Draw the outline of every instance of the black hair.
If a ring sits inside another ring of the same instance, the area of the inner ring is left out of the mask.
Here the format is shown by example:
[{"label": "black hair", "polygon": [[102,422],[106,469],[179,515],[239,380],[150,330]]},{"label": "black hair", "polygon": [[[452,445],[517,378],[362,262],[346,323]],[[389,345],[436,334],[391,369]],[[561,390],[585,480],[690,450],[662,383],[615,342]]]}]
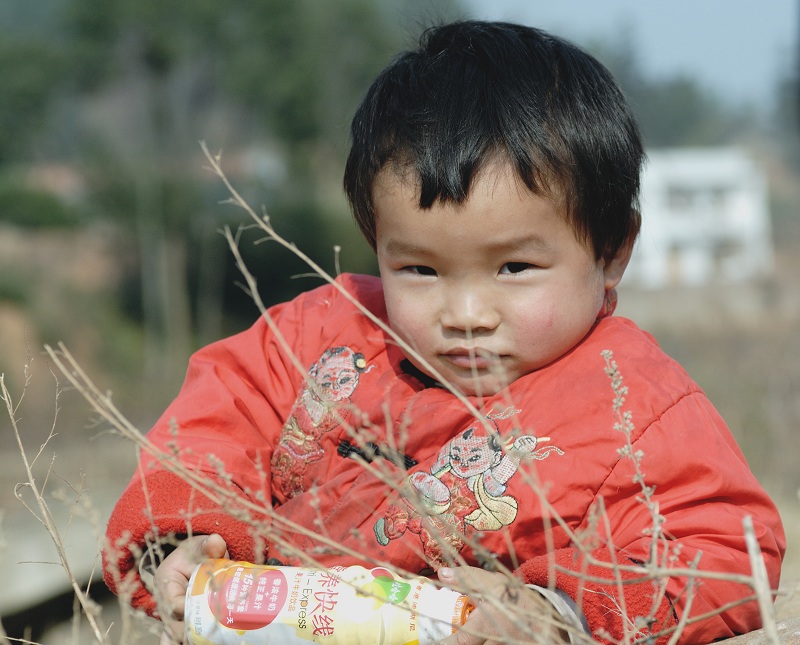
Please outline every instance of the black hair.
[{"label": "black hair", "polygon": [[563,201],[568,219],[581,239],[591,244],[597,258],[612,258],[623,245],[633,242],[641,226],[638,209],[639,177],[644,154],[639,132],[631,110],[608,69],[574,44],[535,28],[501,22],[462,21],[431,28],[422,33],[418,49],[402,53],[376,78],[357,110],[351,128],[352,144],[345,170],[344,187],[358,225],[374,249],[376,244],[373,187],[377,174],[389,164],[413,172],[420,190],[419,208],[428,208],[438,201],[460,203],[466,200],[477,171],[498,157],[511,163],[520,179],[534,193]]}]

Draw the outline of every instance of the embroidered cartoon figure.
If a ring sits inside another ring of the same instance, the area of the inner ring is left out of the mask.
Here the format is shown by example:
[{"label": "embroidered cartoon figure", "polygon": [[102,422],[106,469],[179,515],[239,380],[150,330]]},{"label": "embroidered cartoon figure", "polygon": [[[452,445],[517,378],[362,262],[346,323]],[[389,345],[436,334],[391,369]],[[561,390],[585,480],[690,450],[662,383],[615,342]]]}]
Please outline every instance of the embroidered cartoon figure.
[{"label": "embroidered cartoon figure", "polygon": [[463,548],[467,530],[494,531],[513,523],[517,515],[518,503],[516,498],[506,493],[508,482],[517,471],[522,460],[529,459],[542,460],[552,453],[563,454],[555,445],[540,446],[548,437],[537,438],[531,435],[522,435],[502,443],[496,420],[508,418],[519,411],[512,409],[486,417],[495,424],[497,432],[484,433],[477,425],[469,427],[443,447],[429,472],[419,471],[409,476],[410,494],[397,504],[392,504],[374,526],[375,537],[382,546],[410,531],[419,535],[426,560],[435,568],[447,563],[446,552],[454,553]]},{"label": "embroidered cartoon figure", "polygon": [[298,397],[282,430],[281,437],[272,456],[272,473],[274,483],[287,499],[305,490],[304,478],[308,465],[320,460],[324,453],[320,440],[323,434],[339,426],[348,414],[348,403],[358,384],[360,375],[369,369],[362,354],[353,352],[349,347],[335,347],[325,351],[308,372],[306,386]]}]

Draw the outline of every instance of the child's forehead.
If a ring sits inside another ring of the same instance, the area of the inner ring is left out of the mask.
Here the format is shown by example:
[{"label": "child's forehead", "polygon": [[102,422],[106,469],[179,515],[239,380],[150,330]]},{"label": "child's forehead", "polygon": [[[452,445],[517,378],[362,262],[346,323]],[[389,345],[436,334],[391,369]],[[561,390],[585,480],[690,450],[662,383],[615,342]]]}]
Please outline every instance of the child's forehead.
[{"label": "child's forehead", "polygon": [[[436,201],[458,203],[469,200],[478,190],[490,197],[495,191],[510,189],[516,191],[522,196],[531,195],[551,201],[559,210],[564,210],[566,202],[564,196],[565,192],[559,181],[537,182],[537,190],[532,190],[526,183],[510,160],[500,155],[495,155],[482,164],[473,174],[465,188],[466,198],[460,199],[443,192]],[[419,170],[411,162],[389,162],[376,174],[373,186],[373,200],[380,211],[380,200],[390,196],[403,198],[420,205],[423,179]]]},{"label": "child's forehead", "polygon": [[[494,212],[500,218],[499,222],[514,219],[522,227],[528,219],[525,213],[530,213],[531,225],[539,219],[537,214],[544,208],[557,215],[571,230],[576,240],[593,249],[591,240],[580,227],[570,208],[570,199],[566,190],[558,182],[537,182],[536,188],[530,188],[519,174],[514,164],[504,158],[497,158],[486,164],[472,177],[465,195],[460,199],[444,194],[424,204],[421,193],[422,178],[416,168],[410,164],[391,163],[384,166],[375,176],[372,192],[372,208],[376,238],[381,236],[386,243],[387,228],[401,222],[405,226],[416,220],[408,216],[415,212],[424,213],[433,210],[440,214],[457,213],[463,208],[475,208],[486,213]],[[415,221],[420,223],[427,222],[426,218]]]}]

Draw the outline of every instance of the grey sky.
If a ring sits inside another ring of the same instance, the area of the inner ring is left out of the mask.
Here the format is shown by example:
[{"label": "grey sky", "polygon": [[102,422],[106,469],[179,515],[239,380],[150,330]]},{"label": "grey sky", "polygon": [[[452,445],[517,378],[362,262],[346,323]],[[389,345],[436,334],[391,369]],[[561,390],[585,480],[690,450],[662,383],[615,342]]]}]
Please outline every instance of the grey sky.
[{"label": "grey sky", "polygon": [[737,101],[754,101],[763,107],[771,103],[778,80],[796,69],[800,23],[800,0],[465,0],[476,18],[512,20],[538,26],[580,43],[595,37],[612,39],[628,30],[633,35],[635,51],[640,55],[643,69],[654,75],[671,75],[682,73],[694,76],[720,96]]}]

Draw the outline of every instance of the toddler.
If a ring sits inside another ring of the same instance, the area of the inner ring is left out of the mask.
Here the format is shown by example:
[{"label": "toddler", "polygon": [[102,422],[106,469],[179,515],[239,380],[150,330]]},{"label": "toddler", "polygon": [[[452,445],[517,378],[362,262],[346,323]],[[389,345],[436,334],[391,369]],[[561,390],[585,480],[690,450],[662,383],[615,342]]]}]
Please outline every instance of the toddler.
[{"label": "toddler", "polygon": [[[104,568],[107,584],[165,623],[164,643],[181,642],[184,595],[191,570],[204,556],[299,565],[311,556],[323,566],[386,563],[414,575],[435,575],[447,585],[493,594],[523,613],[522,624],[487,600],[480,602],[463,629],[445,642],[470,645],[533,637],[575,641],[582,635],[609,642],[638,638],[665,644],[680,622],[682,643],[705,643],[760,627],[759,611],[750,587],[711,574],[751,574],[742,521],[750,516],[772,587],[777,588],[784,541],[778,512],[756,480],[722,419],[696,383],[631,321],[613,316],[616,294],[639,229],[638,192],[643,149],[632,112],[608,71],[580,48],[540,30],[507,23],[459,22],[428,29],[415,50],[402,53],[377,77],[354,116],[344,186],[358,224],[377,255],[381,278],[349,274],[271,309],[248,330],[198,351],[191,360],[183,389],[147,437],[197,477],[179,475],[165,462],[146,455],[110,518]],[[648,577],[645,564],[660,565],[662,576]],[[508,570],[525,586],[510,586]]]}]

